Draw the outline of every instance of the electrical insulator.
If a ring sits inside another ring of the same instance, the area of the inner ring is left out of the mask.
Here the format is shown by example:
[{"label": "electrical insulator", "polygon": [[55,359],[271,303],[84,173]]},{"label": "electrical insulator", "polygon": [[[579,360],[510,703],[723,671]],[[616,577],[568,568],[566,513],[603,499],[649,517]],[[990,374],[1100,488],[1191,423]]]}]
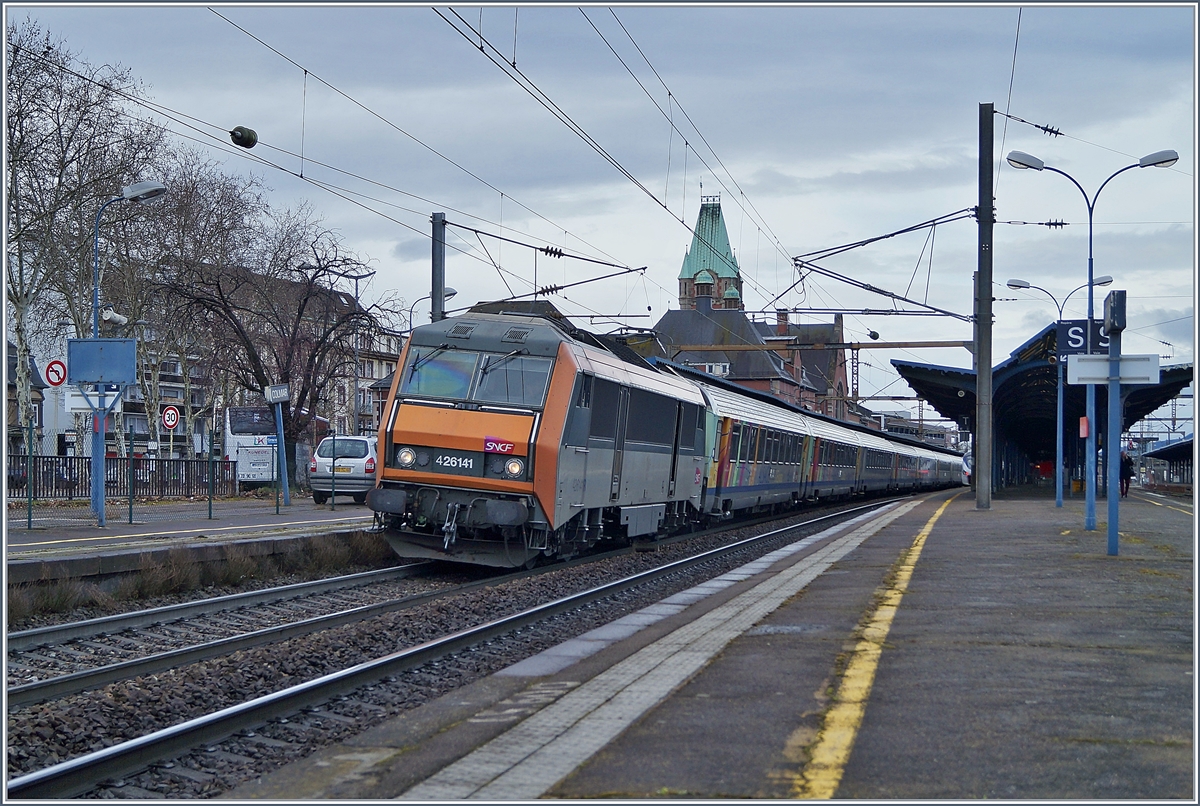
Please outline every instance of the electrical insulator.
[{"label": "electrical insulator", "polygon": [[256,145],[259,140],[255,131],[246,127],[238,126],[230,132],[231,139],[234,144],[241,147],[249,149]]}]

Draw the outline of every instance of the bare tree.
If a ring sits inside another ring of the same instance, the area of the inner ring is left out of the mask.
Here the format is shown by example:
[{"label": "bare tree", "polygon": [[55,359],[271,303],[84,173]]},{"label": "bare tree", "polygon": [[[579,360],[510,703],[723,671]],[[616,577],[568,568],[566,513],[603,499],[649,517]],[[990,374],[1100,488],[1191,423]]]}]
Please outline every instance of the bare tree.
[{"label": "bare tree", "polygon": [[30,409],[29,358],[38,320],[31,315],[40,307],[58,307],[73,324],[77,336],[90,331],[93,220],[101,204],[138,176],[164,140],[162,130],[127,113],[127,100],[142,93],[125,69],[91,66],[81,61],[32,21],[6,28],[6,88],[7,248],[6,301],[9,309],[8,326],[18,352],[16,381],[19,418],[27,422]]},{"label": "bare tree", "polygon": [[106,291],[130,320],[137,323],[139,379],[150,439],[159,441],[159,410],[163,402],[160,382],[163,362],[178,363],[184,398],[180,407],[186,446],[194,443],[194,428],[212,401],[193,404],[193,367],[212,367],[216,341],[212,329],[213,314],[196,308],[181,309],[172,284],[178,266],[238,265],[246,259],[255,236],[258,211],[263,205],[260,179],[225,174],[211,158],[189,148],[166,149],[156,168],[156,174],[170,191],[139,216],[116,221],[113,226],[118,253],[112,265]]},{"label": "bare tree", "polygon": [[378,304],[364,309],[344,287],[347,283],[343,276],[360,271],[364,265],[358,257],[345,251],[337,234],[324,228],[307,205],[278,213],[264,206],[244,263],[190,262],[174,267],[165,291],[178,305],[176,317],[211,317],[214,339],[225,346],[233,357],[226,367],[235,385],[252,392],[264,392],[270,384],[289,383],[292,396],[283,414],[285,441],[292,443],[305,432],[335,379],[352,364],[352,337],[356,329],[371,330],[397,313]]}]

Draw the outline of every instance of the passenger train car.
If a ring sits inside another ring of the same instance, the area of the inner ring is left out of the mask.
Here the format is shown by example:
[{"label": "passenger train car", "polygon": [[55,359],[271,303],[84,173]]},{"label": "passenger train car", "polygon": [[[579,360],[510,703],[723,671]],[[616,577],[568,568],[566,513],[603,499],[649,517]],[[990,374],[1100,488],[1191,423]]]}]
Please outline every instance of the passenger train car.
[{"label": "passenger train car", "polygon": [[890,491],[919,490],[962,484],[961,456],[804,412],[763,394],[666,362],[653,366],[610,340],[574,328],[564,319],[549,315],[471,313],[416,328],[404,350],[385,409],[379,437],[377,484],[366,499],[393,550],[405,557],[434,558],[503,567],[531,566],[541,558],[568,558],[602,541],[644,538],[739,512],[787,508],[804,502]]}]

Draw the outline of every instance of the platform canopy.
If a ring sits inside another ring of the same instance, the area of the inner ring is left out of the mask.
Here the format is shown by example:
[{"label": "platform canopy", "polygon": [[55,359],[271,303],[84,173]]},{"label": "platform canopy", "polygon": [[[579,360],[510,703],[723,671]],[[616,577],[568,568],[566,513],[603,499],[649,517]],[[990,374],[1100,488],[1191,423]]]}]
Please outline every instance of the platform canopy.
[{"label": "platform canopy", "polygon": [[[1055,454],[1057,367],[1056,344],[1056,325],[1052,323],[1014,351],[1008,359],[993,368],[993,418],[995,431],[1018,445],[1033,461],[1052,460]],[[974,370],[897,360],[892,360],[892,364],[913,389],[942,415],[974,430],[976,374]],[[1127,395],[1122,430],[1127,430],[1166,403],[1193,382],[1193,364],[1162,367],[1158,385],[1124,387]],[[1086,412],[1085,387],[1066,384],[1064,371],[1064,434],[1078,433],[1078,421]],[[1096,407],[1101,419],[1107,410],[1107,388],[1098,384]]]},{"label": "platform canopy", "polygon": [[1183,462],[1193,457],[1193,437],[1189,436],[1184,438],[1155,448],[1145,453],[1144,457],[1159,459],[1169,462]]}]

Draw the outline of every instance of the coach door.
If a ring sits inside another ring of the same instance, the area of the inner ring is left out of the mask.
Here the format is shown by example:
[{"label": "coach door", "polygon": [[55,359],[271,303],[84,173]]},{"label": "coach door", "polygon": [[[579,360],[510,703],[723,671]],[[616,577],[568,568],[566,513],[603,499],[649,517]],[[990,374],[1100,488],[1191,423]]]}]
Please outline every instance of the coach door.
[{"label": "coach door", "polygon": [[619,498],[621,482],[624,449],[627,426],[630,393],[628,387],[620,386],[619,391],[619,398],[617,414],[610,499],[614,501]]}]

